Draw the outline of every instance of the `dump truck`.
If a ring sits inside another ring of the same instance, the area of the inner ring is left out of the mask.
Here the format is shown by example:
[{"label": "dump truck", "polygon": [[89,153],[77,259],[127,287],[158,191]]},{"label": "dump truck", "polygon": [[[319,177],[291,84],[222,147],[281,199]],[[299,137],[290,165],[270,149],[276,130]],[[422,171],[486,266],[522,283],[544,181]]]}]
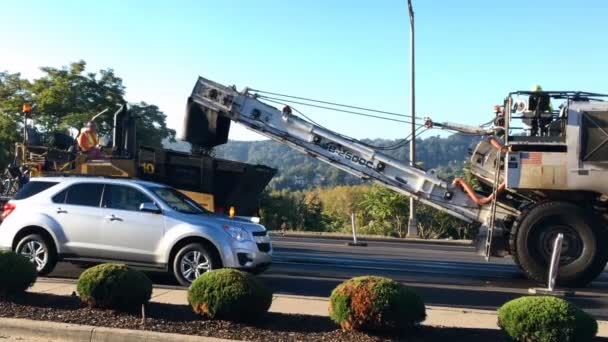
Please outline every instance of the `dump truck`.
[{"label": "dump truck", "polygon": [[363,179],[373,181],[469,223],[477,223],[480,228],[476,243],[478,249],[487,259],[509,255],[529,278],[540,283],[546,283],[554,241],[559,234],[563,235],[557,282],[563,286],[584,286],[596,278],[604,269],[608,260],[608,108],[607,95],[575,91],[515,91],[506,96],[492,125],[476,127],[457,123],[425,121],[427,128],[440,128],[484,137],[473,150],[470,160],[472,176],[480,183],[478,189],[459,178],[450,181],[439,178],[434,170],[424,170],[408,162],[397,160],[373,146],[321,126],[303,115],[296,115],[289,105],[279,109],[264,101],[259,92],[248,88],[238,92],[234,86],[227,86],[199,77],[189,98],[186,119],[190,124],[184,138],[194,143],[212,145],[221,144],[232,120],[260,134]]}]

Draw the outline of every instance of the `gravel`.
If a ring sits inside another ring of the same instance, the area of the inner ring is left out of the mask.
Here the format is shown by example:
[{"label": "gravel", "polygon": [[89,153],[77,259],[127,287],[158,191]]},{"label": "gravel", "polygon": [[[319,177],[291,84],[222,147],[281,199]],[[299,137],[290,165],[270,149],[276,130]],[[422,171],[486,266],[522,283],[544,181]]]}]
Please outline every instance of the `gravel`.
[{"label": "gravel", "polygon": [[503,333],[497,330],[441,328],[424,326],[406,336],[377,336],[360,333],[344,332],[326,317],[272,313],[255,323],[246,324],[215,320],[205,320],[193,313],[190,307],[183,305],[164,304],[151,302],[147,307],[145,324],[142,324],[141,311],[133,312],[119,312],[108,310],[91,309],[82,304],[77,297],[35,293],[29,293],[23,296],[7,299],[0,299],[0,317],[19,318],[118,328],[207,336],[229,339],[256,341],[412,341],[459,341],[464,340],[472,342],[479,341],[506,341]]}]

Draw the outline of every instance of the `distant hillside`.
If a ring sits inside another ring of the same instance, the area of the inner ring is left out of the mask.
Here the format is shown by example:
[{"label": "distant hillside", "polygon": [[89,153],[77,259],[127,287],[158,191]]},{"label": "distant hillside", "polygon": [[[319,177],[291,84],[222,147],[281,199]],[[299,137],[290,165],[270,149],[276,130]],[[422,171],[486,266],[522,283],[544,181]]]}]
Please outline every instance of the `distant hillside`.
[{"label": "distant hillside", "polygon": [[[216,156],[221,158],[271,166],[280,170],[268,187],[279,190],[283,189],[300,190],[320,186],[352,185],[362,183],[359,179],[286,146],[270,140],[263,141],[231,141],[215,149]],[[425,169],[436,168],[440,176],[449,177],[460,172],[463,162],[468,156],[468,150],[480,138],[460,135],[453,135],[445,138],[430,137],[416,142],[417,159]],[[409,155],[408,146],[387,152],[396,159],[406,161]],[[394,140],[375,139],[364,141],[370,145],[381,146],[391,146],[399,141]],[[187,149],[187,145],[175,144],[174,148]]]},{"label": "distant hillside", "polygon": [[179,140],[172,142],[167,139],[162,142],[164,148],[167,149],[182,152],[188,152],[188,154],[191,150],[191,144],[187,142]]}]

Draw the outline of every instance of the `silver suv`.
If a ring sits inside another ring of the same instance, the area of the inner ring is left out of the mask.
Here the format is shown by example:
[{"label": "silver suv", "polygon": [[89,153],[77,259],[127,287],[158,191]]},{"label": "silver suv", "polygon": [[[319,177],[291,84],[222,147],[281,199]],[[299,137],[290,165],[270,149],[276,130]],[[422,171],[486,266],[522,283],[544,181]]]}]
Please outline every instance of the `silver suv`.
[{"label": "silver suv", "polygon": [[170,187],[154,183],[128,179],[115,179],[96,177],[35,177],[19,191],[4,207],[0,229],[0,250],[12,250],[29,258],[36,266],[39,274],[44,275],[52,271],[58,261],[67,261],[77,263],[120,262],[136,267],[163,270],[173,273],[179,284],[188,285],[198,276],[208,270],[225,267],[261,272],[270,265],[272,250],[270,240],[265,227],[244,219],[224,217],[208,212],[182,193]]}]

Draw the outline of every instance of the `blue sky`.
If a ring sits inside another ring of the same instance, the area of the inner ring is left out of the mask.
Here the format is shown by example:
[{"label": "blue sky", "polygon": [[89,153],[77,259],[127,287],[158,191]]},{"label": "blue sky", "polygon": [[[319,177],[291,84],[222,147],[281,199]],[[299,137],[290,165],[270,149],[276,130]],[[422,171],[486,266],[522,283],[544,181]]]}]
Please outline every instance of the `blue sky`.
[{"label": "blue sky", "polygon": [[[198,75],[241,88],[248,86],[259,89],[399,112],[409,115],[409,23],[406,0],[322,0],[294,1],[281,0],[115,1],[20,1],[0,0],[0,70],[23,73],[27,77],[39,77],[38,66],[62,66],[81,59],[87,60],[90,70],[111,67],[124,79],[128,100],[155,103],[168,115],[168,124],[179,131],[186,99]],[[416,14],[417,74],[417,115],[472,124],[485,122],[491,118],[492,105],[500,102],[509,90],[529,88],[538,82],[545,89],[608,92],[608,24],[608,0],[552,1],[413,0]],[[357,137],[401,138],[410,133],[407,125],[318,111],[305,110],[314,120],[337,131]],[[231,139],[255,139],[260,137],[240,127],[231,131]]]}]

